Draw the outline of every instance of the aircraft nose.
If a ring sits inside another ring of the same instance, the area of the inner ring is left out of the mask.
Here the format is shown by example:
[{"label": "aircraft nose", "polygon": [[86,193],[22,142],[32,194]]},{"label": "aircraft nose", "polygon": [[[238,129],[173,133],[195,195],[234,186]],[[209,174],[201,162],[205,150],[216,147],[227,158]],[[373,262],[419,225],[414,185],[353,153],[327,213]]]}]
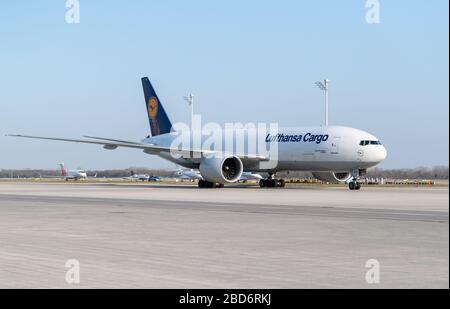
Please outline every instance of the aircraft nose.
[{"label": "aircraft nose", "polygon": [[382,146],[377,149],[376,154],[377,161],[381,162],[382,161],[386,159],[387,155],[387,151],[385,147],[383,146]]}]

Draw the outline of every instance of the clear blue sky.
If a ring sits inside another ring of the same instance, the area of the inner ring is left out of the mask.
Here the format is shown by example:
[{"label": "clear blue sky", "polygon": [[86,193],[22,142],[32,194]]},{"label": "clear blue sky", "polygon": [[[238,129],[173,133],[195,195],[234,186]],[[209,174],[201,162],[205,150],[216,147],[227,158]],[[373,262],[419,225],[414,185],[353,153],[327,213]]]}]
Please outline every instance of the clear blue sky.
[{"label": "clear blue sky", "polygon": [[102,168],[137,166],[158,167],[174,167],[162,160],[135,150],[106,151],[96,146],[13,139],[4,137],[5,132],[70,137],[79,137],[85,134],[140,140],[149,132],[140,80],[143,75],[150,77],[173,122],[188,121],[189,111],[181,96],[192,91],[196,96],[196,110],[201,112],[205,120],[223,123],[229,121],[276,121],[285,126],[315,125],[322,123],[323,113],[322,95],[314,86],[315,81],[326,77],[331,80],[331,122],[359,128],[377,135],[388,148],[389,156],[381,168],[448,165],[449,153],[449,54],[448,1],[381,0],[381,24],[366,24],[365,0],[330,1],[173,1],[119,1],[81,0],[81,24],[65,23],[65,0],[55,1],[8,1],[0,6],[0,168],[56,168],[57,162],[64,161],[69,167]]}]

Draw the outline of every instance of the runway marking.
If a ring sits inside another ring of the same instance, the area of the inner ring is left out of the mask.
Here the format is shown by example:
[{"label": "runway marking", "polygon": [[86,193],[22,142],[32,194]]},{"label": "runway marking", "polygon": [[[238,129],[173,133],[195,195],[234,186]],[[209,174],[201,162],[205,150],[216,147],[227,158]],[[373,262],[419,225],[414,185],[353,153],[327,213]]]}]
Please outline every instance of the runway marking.
[{"label": "runway marking", "polygon": [[[10,201],[15,202],[26,201],[52,204],[57,203],[63,204],[65,203],[85,205],[92,205],[92,204],[124,207],[139,207],[160,209],[163,208],[183,210],[209,211],[224,212],[282,215],[312,216],[325,217],[339,217],[357,219],[367,219],[405,221],[417,221],[424,222],[445,223],[449,222],[449,212],[428,211],[398,210],[376,209],[365,208],[357,209],[353,208],[322,206],[268,205],[213,202],[177,201],[157,200],[127,199],[103,198],[53,196],[0,194],[0,201]],[[113,213],[128,213],[127,211]]]}]

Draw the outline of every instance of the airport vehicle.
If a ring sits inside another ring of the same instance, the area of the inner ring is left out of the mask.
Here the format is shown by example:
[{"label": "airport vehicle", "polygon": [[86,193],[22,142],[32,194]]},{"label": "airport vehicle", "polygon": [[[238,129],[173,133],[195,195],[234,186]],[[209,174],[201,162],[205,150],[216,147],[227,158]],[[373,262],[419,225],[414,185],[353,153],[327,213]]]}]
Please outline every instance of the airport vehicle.
[{"label": "airport vehicle", "polygon": [[[112,150],[122,147],[139,149],[150,155],[157,155],[174,163],[189,169],[198,169],[202,177],[197,184],[202,188],[223,187],[224,184],[238,182],[244,172],[268,172],[268,177],[260,181],[260,187],[283,187],[285,183],[283,179],[276,179],[276,172],[286,170],[297,170],[312,171],[315,177],[325,182],[348,183],[350,190],[357,190],[361,188],[360,177],[365,174],[367,168],[375,166],[384,160],[387,155],[386,149],[375,136],[364,131],[344,126],[327,126],[305,127],[279,128],[277,134],[266,134],[264,141],[266,145],[277,144],[276,164],[269,167],[261,163],[273,161],[269,153],[244,153],[233,152],[227,153],[217,150],[190,147],[186,148],[174,147],[173,143],[177,136],[162,104],[148,78],[144,77],[142,81],[146,107],[152,135],[145,138],[139,142],[100,137],[87,136],[83,139],[79,139],[22,135],[8,135],[16,137],[70,142],[102,145],[105,149]],[[203,131],[193,131],[192,136],[200,136],[202,141],[206,138]]]},{"label": "airport vehicle", "polygon": [[162,181],[161,177],[157,176],[150,176],[148,180],[150,182],[160,182]]}]

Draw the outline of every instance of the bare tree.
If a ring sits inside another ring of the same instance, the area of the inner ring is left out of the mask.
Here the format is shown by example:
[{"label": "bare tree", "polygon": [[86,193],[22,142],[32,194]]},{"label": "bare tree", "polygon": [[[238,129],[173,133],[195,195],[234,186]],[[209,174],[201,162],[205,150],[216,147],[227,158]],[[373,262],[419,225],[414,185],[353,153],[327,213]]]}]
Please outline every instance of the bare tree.
[{"label": "bare tree", "polygon": [[[376,178],[405,179],[449,179],[449,166],[436,166],[430,168],[424,167],[396,169],[383,169],[377,168],[369,169],[367,176]],[[88,175],[92,175],[97,174],[97,177],[102,178],[114,178],[130,176],[132,172],[138,174],[148,174],[153,176],[168,177],[172,177],[176,174],[174,170],[160,169],[151,169],[139,167],[131,167],[126,169],[96,170],[88,171]],[[61,172],[58,170],[50,170],[28,169],[14,170],[2,169],[0,172],[0,178],[36,178],[48,176],[59,176]],[[310,172],[296,171],[285,171],[278,173],[278,177],[289,179],[309,179],[314,178]]]},{"label": "bare tree", "polygon": [[406,169],[383,169],[377,168],[369,169],[367,177],[374,177],[396,179],[449,179],[449,166],[436,166],[431,168],[423,167],[414,168]]}]

